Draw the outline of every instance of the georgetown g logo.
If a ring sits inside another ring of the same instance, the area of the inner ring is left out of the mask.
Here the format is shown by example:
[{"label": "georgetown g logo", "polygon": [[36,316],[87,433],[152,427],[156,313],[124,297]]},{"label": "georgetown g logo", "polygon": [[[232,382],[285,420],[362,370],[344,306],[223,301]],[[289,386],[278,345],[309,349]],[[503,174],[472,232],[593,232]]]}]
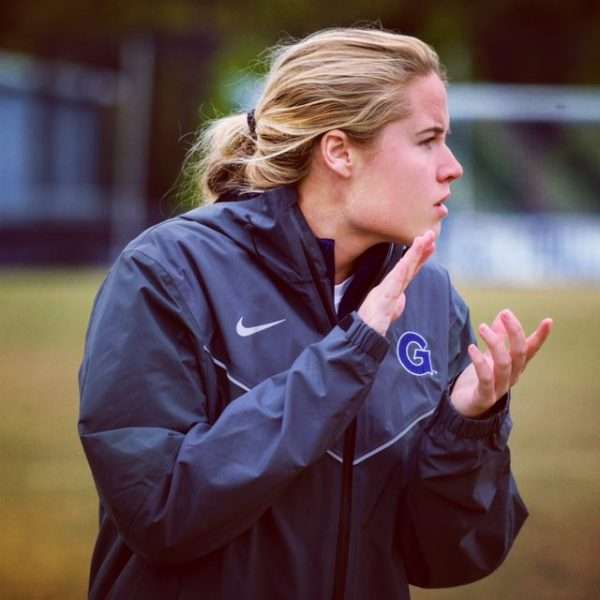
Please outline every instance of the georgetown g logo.
[{"label": "georgetown g logo", "polygon": [[406,371],[417,376],[421,376],[434,373],[431,361],[431,354],[426,339],[418,333],[412,331],[408,331],[403,334],[398,341],[396,350],[399,361]]}]

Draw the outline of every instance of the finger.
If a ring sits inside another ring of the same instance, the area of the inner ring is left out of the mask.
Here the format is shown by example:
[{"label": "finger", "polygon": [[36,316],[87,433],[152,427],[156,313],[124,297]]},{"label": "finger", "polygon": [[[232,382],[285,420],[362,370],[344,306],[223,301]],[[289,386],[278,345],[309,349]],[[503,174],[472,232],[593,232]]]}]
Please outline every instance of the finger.
[{"label": "finger", "polygon": [[525,367],[527,356],[527,342],[524,330],[518,318],[510,310],[506,309],[500,312],[500,316],[508,336],[511,361],[511,371],[510,386],[515,385]]},{"label": "finger", "polygon": [[498,335],[486,324],[482,324],[479,329],[480,335],[487,345],[493,362],[494,380],[495,390],[500,396],[507,392],[510,386],[511,366],[511,356],[504,344],[504,340]]},{"label": "finger", "polygon": [[414,239],[418,242],[419,254],[412,276],[413,278],[416,274],[425,263],[433,254],[435,250],[435,245],[436,235],[432,230],[428,230],[423,234]]},{"label": "finger", "polygon": [[410,282],[426,261],[433,253],[435,234],[431,231],[427,231],[425,234],[416,237],[408,250],[399,262],[404,263],[404,268],[400,272],[402,276],[400,282],[403,292]]},{"label": "finger", "polygon": [[551,318],[543,319],[537,329],[526,339],[526,357],[525,364],[526,366],[543,345],[547,339],[553,327],[553,321]]},{"label": "finger", "polygon": [[486,407],[490,406],[494,403],[495,399],[494,379],[493,366],[490,359],[483,354],[474,344],[470,344],[468,348],[468,352],[475,370],[478,381],[478,388],[481,401]]},{"label": "finger", "polygon": [[506,345],[508,341],[508,334],[505,326],[502,320],[501,312],[496,315],[496,317],[492,323],[491,328],[502,340],[502,342]]},{"label": "finger", "polygon": [[405,291],[411,281],[426,261],[431,257],[435,250],[435,235],[432,231],[428,231],[421,236],[417,236],[410,247],[396,265],[390,272],[382,283],[386,285],[388,293],[393,296],[398,295]]}]

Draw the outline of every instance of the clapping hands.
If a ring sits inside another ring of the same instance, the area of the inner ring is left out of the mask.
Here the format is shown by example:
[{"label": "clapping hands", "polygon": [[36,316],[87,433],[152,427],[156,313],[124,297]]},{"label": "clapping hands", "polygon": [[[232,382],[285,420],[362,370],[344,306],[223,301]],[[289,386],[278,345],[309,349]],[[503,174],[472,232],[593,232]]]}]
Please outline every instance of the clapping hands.
[{"label": "clapping hands", "polygon": [[[527,337],[520,322],[511,310],[505,309],[498,314],[491,325],[482,324],[478,330],[488,349],[481,351],[473,344],[469,346],[468,352],[472,362],[456,380],[450,400],[457,411],[468,417],[477,417],[490,408],[516,384],[530,362],[546,341],[554,324],[550,318],[543,319],[533,333]],[[391,323],[400,317],[404,310],[406,301],[405,292],[410,283],[435,250],[435,233],[427,230],[423,235],[416,237],[409,249],[382,281],[370,291],[358,311],[360,318],[381,334],[385,335]]]}]

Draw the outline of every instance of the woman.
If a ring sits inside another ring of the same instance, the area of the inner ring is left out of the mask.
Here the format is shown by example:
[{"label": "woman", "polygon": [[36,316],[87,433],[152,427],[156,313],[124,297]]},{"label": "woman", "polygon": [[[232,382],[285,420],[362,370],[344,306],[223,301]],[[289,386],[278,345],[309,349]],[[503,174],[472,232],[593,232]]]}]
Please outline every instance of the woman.
[{"label": "woman", "polygon": [[92,565],[90,598],[332,599],[409,598],[408,583],[430,587],[459,585],[487,575],[502,562],[527,514],[510,473],[508,393],[551,330],[548,319],[527,339],[517,318],[507,310],[479,330],[488,350],[476,349],[466,308],[442,269],[430,262],[453,184],[463,170],[446,145],[449,124],[444,74],[434,51],[417,39],[377,30],[337,29],[320,32],[276,51],[263,94],[252,112],[216,121],[203,135],[198,176],[205,198],[217,201],[148,230],[128,246],[110,272],[94,306],[81,373],[81,436],[101,500],[101,525]]}]

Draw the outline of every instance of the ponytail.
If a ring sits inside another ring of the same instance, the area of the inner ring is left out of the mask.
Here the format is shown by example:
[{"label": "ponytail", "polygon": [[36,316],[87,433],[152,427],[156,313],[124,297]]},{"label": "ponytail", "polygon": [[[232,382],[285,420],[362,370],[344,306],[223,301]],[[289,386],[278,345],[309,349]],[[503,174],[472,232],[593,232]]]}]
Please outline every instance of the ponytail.
[{"label": "ponytail", "polygon": [[214,120],[202,131],[197,141],[190,152],[190,156],[201,156],[201,160],[190,166],[191,173],[189,174],[196,185],[197,190],[204,199],[213,200],[222,195],[241,190],[247,186],[246,170],[247,162],[255,152],[255,141],[250,134],[245,113]]}]

